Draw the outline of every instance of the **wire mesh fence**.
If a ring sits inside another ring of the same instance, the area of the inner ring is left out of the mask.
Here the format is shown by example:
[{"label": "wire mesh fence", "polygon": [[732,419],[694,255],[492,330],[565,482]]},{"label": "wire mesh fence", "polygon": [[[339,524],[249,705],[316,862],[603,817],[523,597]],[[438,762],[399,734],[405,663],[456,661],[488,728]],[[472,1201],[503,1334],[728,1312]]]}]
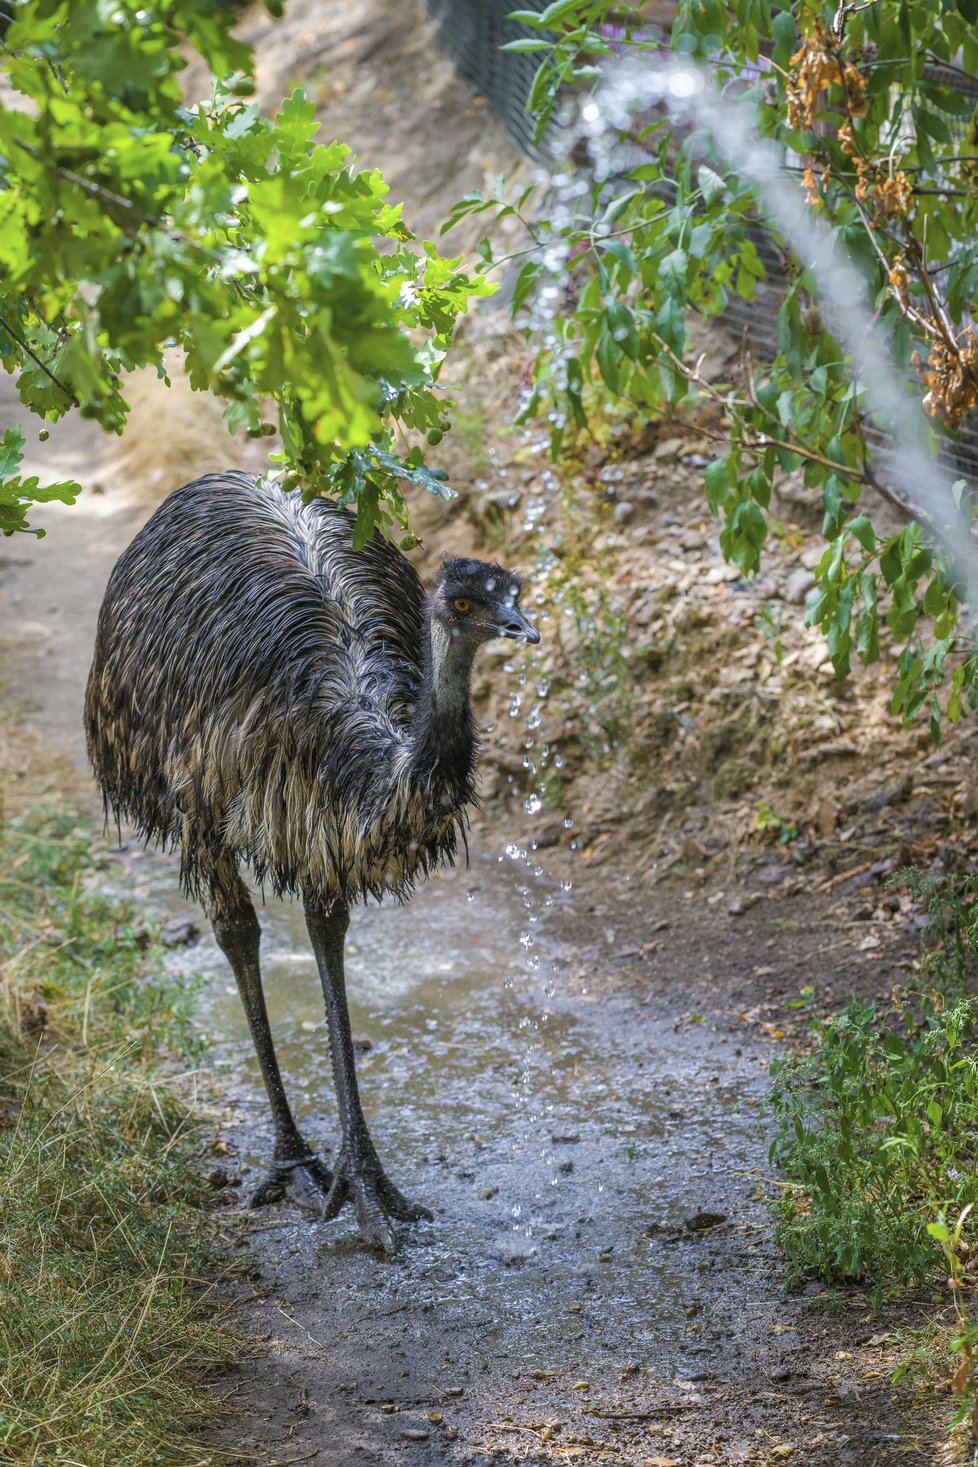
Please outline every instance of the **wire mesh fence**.
[{"label": "wire mesh fence", "polygon": [[545,140],[540,147],[534,141],[534,123],[526,114],[526,102],[539,61],[539,56],[499,51],[502,45],[515,39],[538,36],[538,32],[506,17],[518,6],[542,12],[547,0],[471,0],[427,0],[427,12],[435,24],[439,46],[450,56],[458,73],[477,93],[486,98],[504,129],[520,150],[533,159],[547,152]]},{"label": "wire mesh fence", "polygon": [[[426,0],[427,12],[434,23],[439,46],[450,57],[459,75],[487,101],[510,138],[528,158],[545,162],[553,159],[560,121],[557,113],[539,141],[534,140],[534,122],[526,113],[526,103],[539,61],[538,54],[500,51],[502,44],[523,37],[539,37],[539,32],[507,17],[516,5],[542,12],[548,0]],[[751,303],[732,296],[723,319],[733,332],[749,331],[753,344],[763,352],[777,348],[777,314],[787,292],[786,259],[769,232],[759,222],[750,233],[767,274]],[[957,438],[944,438],[939,460],[956,476],[974,479],[978,471],[978,415],[974,414],[960,426]],[[978,103],[978,79],[965,76],[959,71],[935,66],[927,71],[928,81],[953,86]],[[961,129],[959,121],[948,118],[952,131]]]}]

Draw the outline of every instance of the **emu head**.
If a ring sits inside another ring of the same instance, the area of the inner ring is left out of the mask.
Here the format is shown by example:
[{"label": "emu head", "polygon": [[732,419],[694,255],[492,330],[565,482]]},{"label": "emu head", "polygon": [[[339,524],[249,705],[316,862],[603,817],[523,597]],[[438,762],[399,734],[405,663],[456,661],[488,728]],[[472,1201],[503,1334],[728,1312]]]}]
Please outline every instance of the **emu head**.
[{"label": "emu head", "polygon": [[431,613],[434,624],[445,630],[456,643],[468,644],[475,648],[482,643],[497,637],[521,639],[530,644],[539,644],[540,634],[528,620],[518,605],[523,583],[519,577],[496,564],[469,558],[455,558],[446,561],[440,570],[431,598]]}]

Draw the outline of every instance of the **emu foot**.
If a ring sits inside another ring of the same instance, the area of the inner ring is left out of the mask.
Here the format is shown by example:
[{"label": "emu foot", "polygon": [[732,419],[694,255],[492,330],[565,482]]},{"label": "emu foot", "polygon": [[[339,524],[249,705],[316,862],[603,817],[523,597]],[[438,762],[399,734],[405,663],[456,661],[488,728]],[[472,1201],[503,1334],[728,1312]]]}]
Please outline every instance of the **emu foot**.
[{"label": "emu foot", "polygon": [[304,1209],[318,1214],[322,1210],[324,1194],[328,1195],[334,1182],[333,1173],[315,1154],[310,1153],[297,1158],[273,1160],[266,1178],[258,1187],[250,1199],[250,1206],[256,1208],[286,1200]]},{"label": "emu foot", "polygon": [[361,1236],[366,1244],[391,1256],[397,1252],[397,1238],[392,1225],[394,1221],[432,1220],[433,1214],[426,1208],[407,1199],[388,1179],[375,1156],[355,1158],[344,1149],[337,1159],[332,1183],[323,1202],[321,1214],[325,1221],[334,1218],[348,1200],[353,1203]]}]

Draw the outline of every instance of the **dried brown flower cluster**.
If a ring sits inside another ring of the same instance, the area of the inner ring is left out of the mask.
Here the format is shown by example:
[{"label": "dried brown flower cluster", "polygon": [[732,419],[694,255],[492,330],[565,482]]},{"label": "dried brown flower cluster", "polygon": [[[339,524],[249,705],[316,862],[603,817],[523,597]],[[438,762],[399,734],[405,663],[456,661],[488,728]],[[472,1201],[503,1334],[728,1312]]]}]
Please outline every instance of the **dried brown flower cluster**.
[{"label": "dried brown flower cluster", "polygon": [[957,428],[963,417],[978,406],[978,337],[973,326],[966,327],[956,340],[948,340],[940,331],[938,323],[931,318],[927,323],[935,333],[935,338],[929,347],[927,364],[923,365],[919,353],[914,353],[913,363],[928,390],[923,400],[926,411],[952,429]]},{"label": "dried brown flower cluster", "polygon": [[889,272],[889,283],[895,292],[904,310],[908,309],[910,304],[910,279],[902,252],[896,258]]},{"label": "dried brown flower cluster", "polygon": [[820,94],[833,84],[840,84],[845,92],[847,111],[850,117],[861,117],[867,113],[864,78],[852,62],[842,62],[834,51],[832,37],[823,27],[817,26],[813,35],[806,38],[791,60],[794,75],[786,87],[788,125],[794,129],[811,129],[818,107]]},{"label": "dried brown flower cluster", "polygon": [[857,156],[854,161],[857,177],[855,192],[857,199],[866,203],[872,193],[872,202],[876,219],[893,218],[905,214],[912,199],[913,189],[912,183],[903,170],[888,173],[873,161]]}]

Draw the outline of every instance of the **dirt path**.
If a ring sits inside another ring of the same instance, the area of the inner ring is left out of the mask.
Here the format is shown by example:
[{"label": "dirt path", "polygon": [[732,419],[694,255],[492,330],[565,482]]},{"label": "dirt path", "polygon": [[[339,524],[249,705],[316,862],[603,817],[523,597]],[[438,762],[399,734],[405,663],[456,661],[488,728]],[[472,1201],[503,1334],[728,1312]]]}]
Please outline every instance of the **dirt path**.
[{"label": "dirt path", "polygon": [[[524,1462],[891,1464],[933,1462],[941,1415],[891,1387],[885,1327],[855,1291],[835,1315],[812,1307],[817,1290],[788,1298],[757,1179],[767,1169],[763,1096],[768,1064],[792,1021],[791,1001],[815,978],[824,1001],[888,990],[906,955],[895,925],[866,947],[863,927],[841,928],[838,901],[852,886],[820,896],[775,879],[721,873],[628,884],[619,867],[577,864],[571,891],[502,851],[515,835],[491,809],[473,871],[432,885],[411,910],[366,916],[355,930],[355,1027],[372,1042],[361,1063],[377,1141],[401,1184],[435,1207],[435,1223],[416,1229],[393,1264],[363,1253],[348,1216],[328,1225],[285,1211],[254,1214],[240,1207],[267,1138],[263,1101],[227,975],[206,939],[186,960],[210,973],[204,1012],[230,1108],[221,1136],[228,1246],[247,1251],[252,1283],[241,1291],[240,1323],[256,1338],[256,1355],[218,1389],[232,1392],[233,1413],[216,1439],[262,1463],[464,1463],[490,1456]],[[7,811],[47,786],[88,801],[79,712],[99,599],[114,558],[168,487],[215,466],[250,462],[244,449],[226,444],[205,401],[143,383],[124,450],[76,419],[32,453],[31,467],[77,472],[89,490],[77,506],[43,511],[46,540],[5,542],[0,563],[0,605],[17,638],[6,691],[48,751],[16,750]],[[363,161],[380,164],[429,230],[451,199],[498,169],[506,144],[433,51],[409,0],[326,7],[292,0],[283,26],[260,23],[263,96],[279,95],[302,79],[329,115],[329,130],[356,137]],[[268,909],[266,967],[289,1079],[317,1141],[336,1141],[314,976],[294,910]],[[127,884],[167,913],[180,907],[174,864],[127,852]],[[561,877],[573,858],[565,849],[554,860]]]},{"label": "dirt path", "polygon": [[[382,1263],[361,1251],[349,1216],[327,1225],[302,1216],[241,1212],[232,1190],[227,1213],[243,1231],[254,1273],[241,1316],[264,1344],[233,1380],[235,1414],[216,1441],[242,1446],[263,1462],[450,1464],[480,1460],[607,1462],[889,1464],[934,1462],[934,1421],[890,1385],[892,1314],[881,1323],[859,1290],[844,1298],[841,1315],[814,1308],[820,1289],[788,1297],[757,1178],[767,1172],[763,1096],[775,1029],[817,964],[825,978],[871,987],[880,970],[847,954],[819,961],[838,915],[797,899],[764,903],[742,918],[682,903],[674,889],[638,909],[627,892],[562,894],[509,860],[484,862],[420,897],[413,912],[366,914],[354,932],[354,1028],[372,1045],[361,1066],[377,1143],[404,1187],[435,1208],[435,1223],[411,1229],[397,1262]],[[287,1066],[311,1135],[328,1147],[335,1136],[314,972],[301,947],[301,923],[273,910],[266,917],[266,970],[273,974]],[[220,1005],[216,1017],[231,1073],[251,1078],[231,1125],[230,1175],[249,1186],[269,1137],[237,1018]],[[528,968],[518,938],[529,930],[541,966]]]}]

